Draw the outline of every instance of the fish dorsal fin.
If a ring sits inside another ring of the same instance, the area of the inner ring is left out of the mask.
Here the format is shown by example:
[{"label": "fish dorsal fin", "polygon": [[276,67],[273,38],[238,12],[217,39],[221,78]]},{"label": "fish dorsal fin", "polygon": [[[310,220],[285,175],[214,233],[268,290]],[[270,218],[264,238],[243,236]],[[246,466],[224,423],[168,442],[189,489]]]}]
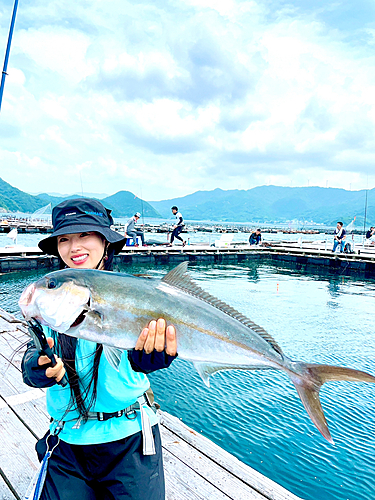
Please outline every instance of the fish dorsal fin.
[{"label": "fish dorsal fin", "polygon": [[269,343],[282,357],[284,355],[281,348],[273,337],[268,332],[232,307],[205,291],[196,284],[193,281],[187,272],[188,261],[184,261],[162,278],[162,282],[179,289],[196,297],[208,303],[214,307],[222,311],[240,322],[256,333]]}]

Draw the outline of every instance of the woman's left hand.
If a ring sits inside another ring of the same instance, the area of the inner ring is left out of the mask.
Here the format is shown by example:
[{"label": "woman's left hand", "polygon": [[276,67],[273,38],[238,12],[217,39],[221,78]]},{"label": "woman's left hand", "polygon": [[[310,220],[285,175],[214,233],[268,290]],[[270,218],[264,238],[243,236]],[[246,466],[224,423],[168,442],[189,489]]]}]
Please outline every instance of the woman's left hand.
[{"label": "woman's left hand", "polygon": [[143,329],[137,341],[134,349],[128,351],[128,358],[133,369],[136,372],[150,373],[159,369],[168,368],[173,361],[177,356],[177,341],[175,327],[171,325],[167,327],[164,319],[161,318],[157,321],[154,320],[149,323],[148,327]]},{"label": "woman's left hand", "polygon": [[164,319],[160,318],[158,321],[152,320],[147,327],[143,329],[135,345],[135,350],[144,350],[146,354],[150,354],[153,351],[161,352],[165,350],[166,354],[171,356],[175,356],[177,352],[177,340],[175,328],[173,325],[167,327]]}]

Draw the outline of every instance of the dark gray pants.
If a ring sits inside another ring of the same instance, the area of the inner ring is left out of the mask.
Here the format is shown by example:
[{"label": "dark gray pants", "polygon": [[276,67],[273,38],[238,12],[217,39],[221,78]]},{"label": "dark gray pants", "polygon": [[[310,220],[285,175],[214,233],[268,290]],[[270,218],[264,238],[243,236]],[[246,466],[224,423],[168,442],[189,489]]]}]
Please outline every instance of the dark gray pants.
[{"label": "dark gray pants", "polygon": [[128,236],[132,238],[133,238],[134,245],[138,244],[137,243],[137,236],[139,236],[141,237],[142,245],[145,245],[144,234],[142,231],[134,230],[136,231],[127,232]]},{"label": "dark gray pants", "polygon": [[[142,436],[140,432],[118,441],[94,445],[71,445],[61,441],[54,451],[49,461],[45,485],[40,500],[146,500],[165,500],[165,487],[160,434],[158,424],[152,427],[155,441],[156,455],[146,456],[142,455]],[[39,459],[43,458],[46,447],[44,438],[36,443]]]},{"label": "dark gray pants", "polygon": [[182,232],[182,226],[177,226],[177,227],[173,229],[171,236],[170,244],[172,244],[175,238],[183,242],[184,241],[183,238],[178,235]]}]

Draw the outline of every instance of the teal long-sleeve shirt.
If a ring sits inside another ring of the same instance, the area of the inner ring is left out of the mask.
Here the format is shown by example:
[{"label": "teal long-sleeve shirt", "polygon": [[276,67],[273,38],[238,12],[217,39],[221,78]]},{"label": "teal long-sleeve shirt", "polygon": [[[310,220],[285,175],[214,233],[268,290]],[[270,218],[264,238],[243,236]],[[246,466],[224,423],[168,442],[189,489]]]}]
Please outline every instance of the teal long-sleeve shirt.
[{"label": "teal long-sleeve shirt", "polygon": [[[131,435],[141,430],[141,419],[139,410],[135,419],[131,420],[124,416],[111,418],[106,421],[89,420],[85,423],[81,422],[78,426],[79,414],[74,408],[66,412],[70,405],[70,397],[71,393],[69,384],[65,387],[55,384],[47,388],[47,409],[50,415],[54,420],[51,425],[51,431],[59,420],[63,420],[65,424],[59,435],[62,440],[71,444],[96,444],[116,441]],[[118,371],[111,366],[103,353],[100,358],[97,386],[97,399],[89,411],[110,413],[124,409],[134,403],[150,386],[149,380],[145,374],[133,371],[125,351],[122,356]],[[81,387],[82,395],[89,384],[97,344],[86,340],[78,339],[76,350],[76,369],[79,376]],[[28,384],[36,386],[45,387],[49,385],[51,381],[44,374],[39,376],[39,382]],[[25,356],[23,371],[30,373],[27,364],[35,363],[35,356]],[[150,408],[146,407],[152,426],[158,422],[158,418]],[[49,330],[46,334],[53,338],[57,335]],[[90,400],[91,392],[89,392],[88,401]]]}]

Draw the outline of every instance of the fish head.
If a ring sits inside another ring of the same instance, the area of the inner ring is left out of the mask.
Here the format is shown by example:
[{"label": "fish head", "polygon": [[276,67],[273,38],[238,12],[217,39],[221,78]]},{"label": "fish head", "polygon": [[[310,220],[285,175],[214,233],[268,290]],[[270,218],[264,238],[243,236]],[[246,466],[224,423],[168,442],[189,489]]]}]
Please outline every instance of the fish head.
[{"label": "fish head", "polygon": [[85,285],[83,280],[77,279],[77,271],[73,274],[68,272],[60,271],[49,274],[28,286],[23,292],[19,300],[19,305],[26,320],[33,318],[37,319],[40,323],[47,326],[60,333],[64,333],[68,331],[71,326],[84,311],[89,309],[89,305],[91,293],[89,287]]}]

